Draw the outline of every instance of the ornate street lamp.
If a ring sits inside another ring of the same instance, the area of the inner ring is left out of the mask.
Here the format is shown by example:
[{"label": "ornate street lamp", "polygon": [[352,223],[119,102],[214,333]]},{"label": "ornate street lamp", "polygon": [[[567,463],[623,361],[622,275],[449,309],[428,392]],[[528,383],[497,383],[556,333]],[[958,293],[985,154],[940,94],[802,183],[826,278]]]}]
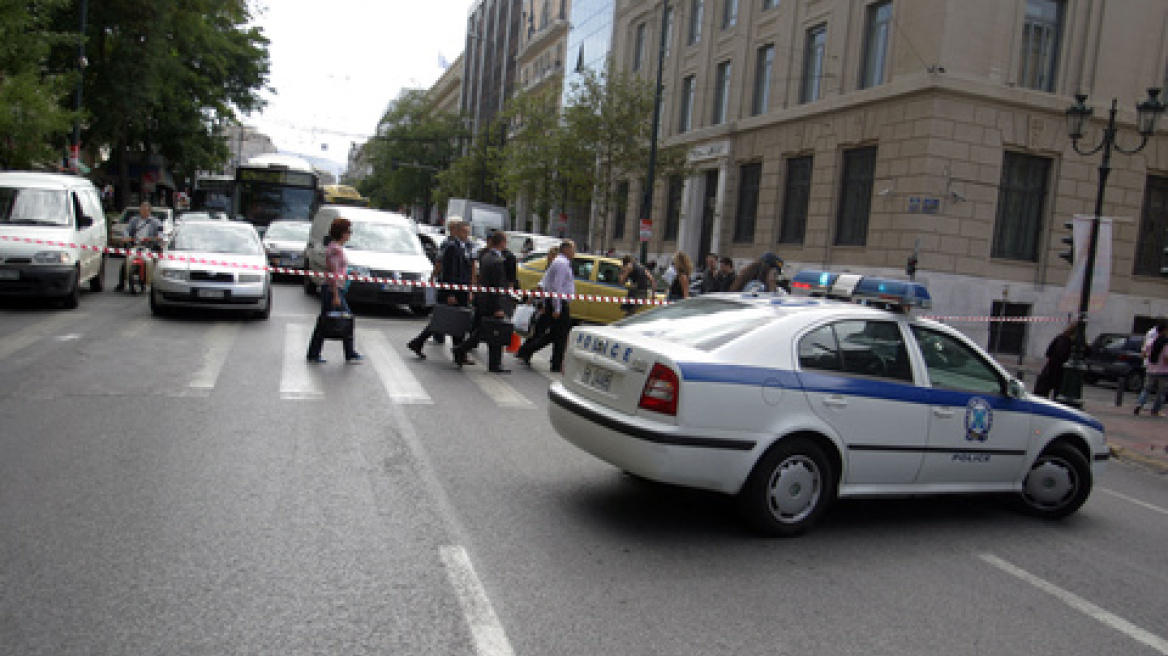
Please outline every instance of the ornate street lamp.
[{"label": "ornate street lamp", "polygon": [[1107,124],[1103,131],[1101,141],[1094,149],[1082,150],[1077,142],[1084,137],[1087,125],[1094,111],[1086,105],[1087,94],[1076,94],[1076,103],[1066,110],[1067,131],[1075,151],[1081,155],[1090,156],[1102,151],[1103,155],[1099,168],[1099,179],[1094,214],[1091,227],[1080,300],[1076,338],[1070,362],[1066,365],[1066,371],[1058,398],[1060,402],[1075,407],[1082,407],[1082,384],[1085,371],[1086,327],[1093,281],[1099,230],[1103,208],[1104,194],[1110,170],[1110,160],[1113,149],[1124,154],[1133,155],[1142,150],[1155,131],[1157,121],[1167,107],[1160,98],[1161,88],[1148,88],[1148,98],[1137,105],[1137,129],[1141,139],[1139,145],[1129,150],[1122,147],[1116,142],[1117,130],[1116,124],[1117,100],[1113,98]]}]

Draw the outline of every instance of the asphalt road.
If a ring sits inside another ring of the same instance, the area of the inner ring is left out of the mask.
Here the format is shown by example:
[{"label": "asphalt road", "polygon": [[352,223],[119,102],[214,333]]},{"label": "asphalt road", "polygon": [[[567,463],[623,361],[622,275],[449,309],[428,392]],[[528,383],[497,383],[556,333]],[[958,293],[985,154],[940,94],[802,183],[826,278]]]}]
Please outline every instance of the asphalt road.
[{"label": "asphalt road", "polygon": [[546,418],[547,355],[505,377],[454,368],[443,348],[429,345],[427,362],[416,361],[403,345],[425,322],[404,311],[363,312],[358,321],[358,347],[369,359],[362,366],[345,366],[337,343],[326,344],[327,365],[311,368],[303,360],[317,302],[289,283],[279,285],[270,321],[199,315],[153,319],[142,296],[84,293],[79,311],[64,311],[29,303],[0,302],[0,619],[0,655],[270,654],[635,655],[1168,654],[1168,484],[1159,474],[1113,463],[1082,512],[1060,523],[1037,522],[992,499],[916,499],[841,503],[808,535],[792,540],[761,539],[743,530],[723,497],[638,482],[556,438]]}]

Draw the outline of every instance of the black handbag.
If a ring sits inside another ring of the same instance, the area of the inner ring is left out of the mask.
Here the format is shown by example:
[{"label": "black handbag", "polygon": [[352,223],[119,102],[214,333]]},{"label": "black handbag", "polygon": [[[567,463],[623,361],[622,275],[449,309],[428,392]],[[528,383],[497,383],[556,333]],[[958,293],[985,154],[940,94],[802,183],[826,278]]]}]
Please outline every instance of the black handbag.
[{"label": "black handbag", "polygon": [[490,317],[491,318],[484,318],[481,323],[481,339],[489,345],[506,347],[510,345],[512,337],[513,325],[509,320]]},{"label": "black handbag", "polygon": [[318,317],[318,326],[320,334],[326,339],[341,339],[352,338],[354,331],[354,319],[352,314],[344,312],[335,311],[327,313]]},{"label": "black handbag", "polygon": [[459,337],[465,336],[470,328],[472,320],[472,312],[470,308],[441,304],[434,306],[428,329],[433,332]]}]

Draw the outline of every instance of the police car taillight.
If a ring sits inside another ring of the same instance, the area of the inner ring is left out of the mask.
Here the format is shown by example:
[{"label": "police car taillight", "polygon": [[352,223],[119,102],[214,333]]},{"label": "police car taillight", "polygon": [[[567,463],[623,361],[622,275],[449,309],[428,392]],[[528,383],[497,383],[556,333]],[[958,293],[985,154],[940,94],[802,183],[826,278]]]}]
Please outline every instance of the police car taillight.
[{"label": "police car taillight", "polygon": [[645,385],[638,406],[640,408],[667,415],[676,415],[680,380],[675,372],[665,365],[658,363],[653,366]]}]

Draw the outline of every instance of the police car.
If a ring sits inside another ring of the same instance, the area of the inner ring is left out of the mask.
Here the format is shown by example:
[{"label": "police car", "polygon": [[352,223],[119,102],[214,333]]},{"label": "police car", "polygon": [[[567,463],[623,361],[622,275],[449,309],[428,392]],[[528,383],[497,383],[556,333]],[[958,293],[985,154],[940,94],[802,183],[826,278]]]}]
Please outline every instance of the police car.
[{"label": "police car", "polygon": [[798,535],[815,523],[835,498],[971,493],[1011,493],[1034,515],[1057,519],[1073,513],[1088,499],[1094,478],[1109,457],[1102,424],[1092,416],[1027,393],[1024,386],[964,335],[945,325],[909,315],[910,307],[929,307],[929,292],[917,283],[805,270],[793,279],[793,291],[811,295],[714,294],[684,301],[607,326],[577,327],[570,336],[563,380],[550,387],[549,418],[563,439],[633,475],[656,481],[735,495],[747,521],[768,535]]}]

